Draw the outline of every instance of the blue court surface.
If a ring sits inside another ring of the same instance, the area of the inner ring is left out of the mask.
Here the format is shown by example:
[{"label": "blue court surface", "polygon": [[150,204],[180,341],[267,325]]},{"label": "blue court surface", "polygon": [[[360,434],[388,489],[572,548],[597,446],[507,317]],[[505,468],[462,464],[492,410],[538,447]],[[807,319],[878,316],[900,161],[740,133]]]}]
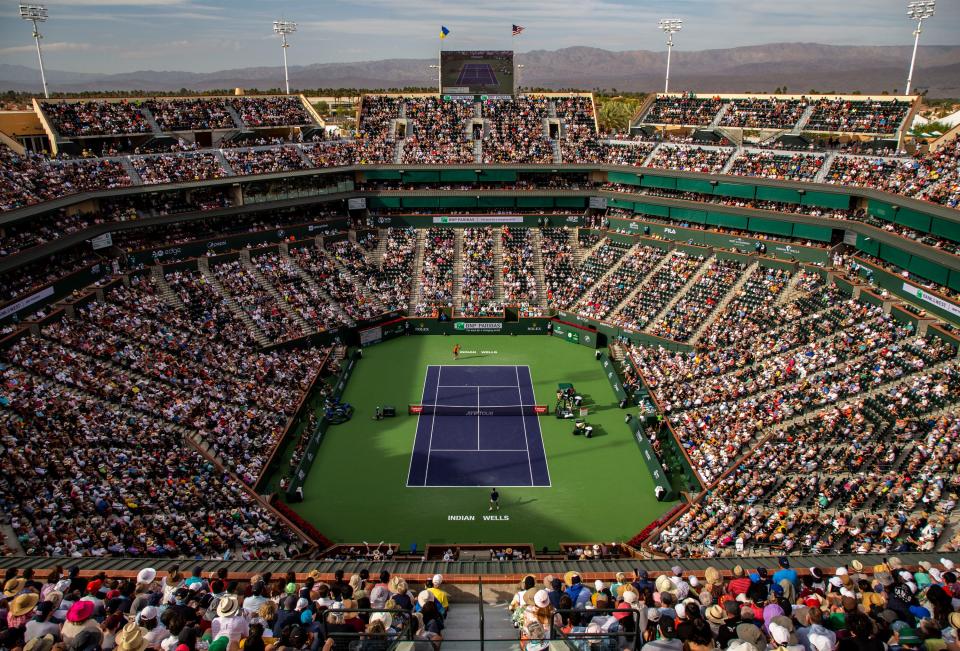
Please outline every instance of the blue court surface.
[{"label": "blue court surface", "polygon": [[[423,413],[419,415],[416,436],[411,456],[407,487],[547,487],[551,486],[539,421],[532,408],[536,403],[529,367],[525,366],[428,366],[422,396]],[[456,411],[457,415],[436,415],[435,411]]]},{"label": "blue court surface", "polygon": [[457,85],[461,86],[468,85],[497,85],[497,80],[491,64],[486,64],[468,63],[463,65],[458,78]]}]

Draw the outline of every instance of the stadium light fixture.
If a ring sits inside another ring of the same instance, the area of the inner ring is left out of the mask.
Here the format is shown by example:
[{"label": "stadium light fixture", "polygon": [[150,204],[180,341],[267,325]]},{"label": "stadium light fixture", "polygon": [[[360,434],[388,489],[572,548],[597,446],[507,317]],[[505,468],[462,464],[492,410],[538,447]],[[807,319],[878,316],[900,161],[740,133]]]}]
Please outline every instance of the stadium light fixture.
[{"label": "stadium light fixture", "polygon": [[521,72],[525,67],[525,64],[517,64],[517,69],[516,76],[515,80],[516,92],[519,95],[521,88],[520,82]]},{"label": "stadium light fixture", "polygon": [[23,4],[19,4],[19,11],[21,19],[31,21],[33,25],[33,36],[36,42],[37,51],[40,69],[43,90],[45,98],[50,98],[46,81],[41,49],[40,42],[42,36],[38,28],[38,23],[46,22],[48,18],[48,11],[45,5]]},{"label": "stadium light fixture", "polygon": [[281,20],[273,22],[273,31],[281,37],[282,43],[285,83],[286,93],[290,95],[290,90],[287,61],[287,50],[289,47],[287,40],[287,35],[296,32],[297,28],[297,23],[290,21]]},{"label": "stadium light fixture", "polygon": [[915,62],[920,34],[922,33],[922,24],[924,20],[933,16],[935,12],[935,0],[921,0],[910,2],[907,7],[907,16],[918,23],[914,32],[915,40],[908,77],[904,94],[909,96],[911,88]]},{"label": "stadium light fixture", "polygon": [[682,19],[673,19],[663,19],[659,20],[659,28],[667,34],[667,41],[668,53],[664,94],[669,92],[670,65],[673,42],[673,35],[682,29]]},{"label": "stadium light fixture", "polygon": [[442,77],[441,66],[438,62],[438,64],[432,64],[428,67],[431,69],[437,69],[438,91],[438,95],[442,95]]}]

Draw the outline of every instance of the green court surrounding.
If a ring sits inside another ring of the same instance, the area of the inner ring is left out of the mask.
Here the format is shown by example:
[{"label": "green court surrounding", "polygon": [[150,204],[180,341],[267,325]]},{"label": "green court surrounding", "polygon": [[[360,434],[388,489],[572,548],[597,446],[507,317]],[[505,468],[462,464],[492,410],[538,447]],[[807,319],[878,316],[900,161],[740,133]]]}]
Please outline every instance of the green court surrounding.
[{"label": "green court surrounding", "polygon": [[[675,504],[655,501],[652,480],[611,389],[591,349],[548,336],[409,336],[365,348],[343,398],[357,409],[352,421],[330,428],[304,486],[305,502],[291,506],[335,542],[388,541],[402,546],[450,543],[528,543],[555,548],[559,542],[594,541],[625,542]],[[530,365],[537,404],[549,404],[551,414],[540,419],[552,487],[502,488],[499,519],[488,519],[488,488],[407,488],[406,483],[418,418],[407,415],[407,404],[420,402],[427,366],[459,364]],[[557,383],[572,382],[590,410],[587,420],[595,428],[593,439],[572,435],[573,421],[553,418]],[[380,421],[371,419],[376,405],[396,405],[398,416]],[[454,363],[451,350],[456,342],[462,345],[460,361]]]}]

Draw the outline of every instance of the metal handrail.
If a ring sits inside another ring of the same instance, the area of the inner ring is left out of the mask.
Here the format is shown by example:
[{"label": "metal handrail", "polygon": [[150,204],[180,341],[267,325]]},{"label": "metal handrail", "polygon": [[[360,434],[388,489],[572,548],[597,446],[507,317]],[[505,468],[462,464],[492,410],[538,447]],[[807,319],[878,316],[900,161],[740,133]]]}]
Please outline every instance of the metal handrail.
[{"label": "metal handrail", "polygon": [[478,587],[479,609],[479,620],[480,642],[480,647],[481,651],[484,649],[485,635],[484,607],[483,584],[483,577],[478,575]]}]

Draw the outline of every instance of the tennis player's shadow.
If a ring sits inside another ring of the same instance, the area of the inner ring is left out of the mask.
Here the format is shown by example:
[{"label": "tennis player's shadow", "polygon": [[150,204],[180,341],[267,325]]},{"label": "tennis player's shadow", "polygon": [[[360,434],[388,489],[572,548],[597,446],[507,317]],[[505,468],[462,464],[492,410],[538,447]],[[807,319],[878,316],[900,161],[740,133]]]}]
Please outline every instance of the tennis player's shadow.
[{"label": "tennis player's shadow", "polygon": [[533,497],[526,499],[519,499],[514,503],[510,506],[524,506],[535,502],[539,500]]},{"label": "tennis player's shadow", "polygon": [[481,358],[487,356],[482,354],[478,354],[466,355],[462,354],[456,359],[461,360],[466,359]]}]

